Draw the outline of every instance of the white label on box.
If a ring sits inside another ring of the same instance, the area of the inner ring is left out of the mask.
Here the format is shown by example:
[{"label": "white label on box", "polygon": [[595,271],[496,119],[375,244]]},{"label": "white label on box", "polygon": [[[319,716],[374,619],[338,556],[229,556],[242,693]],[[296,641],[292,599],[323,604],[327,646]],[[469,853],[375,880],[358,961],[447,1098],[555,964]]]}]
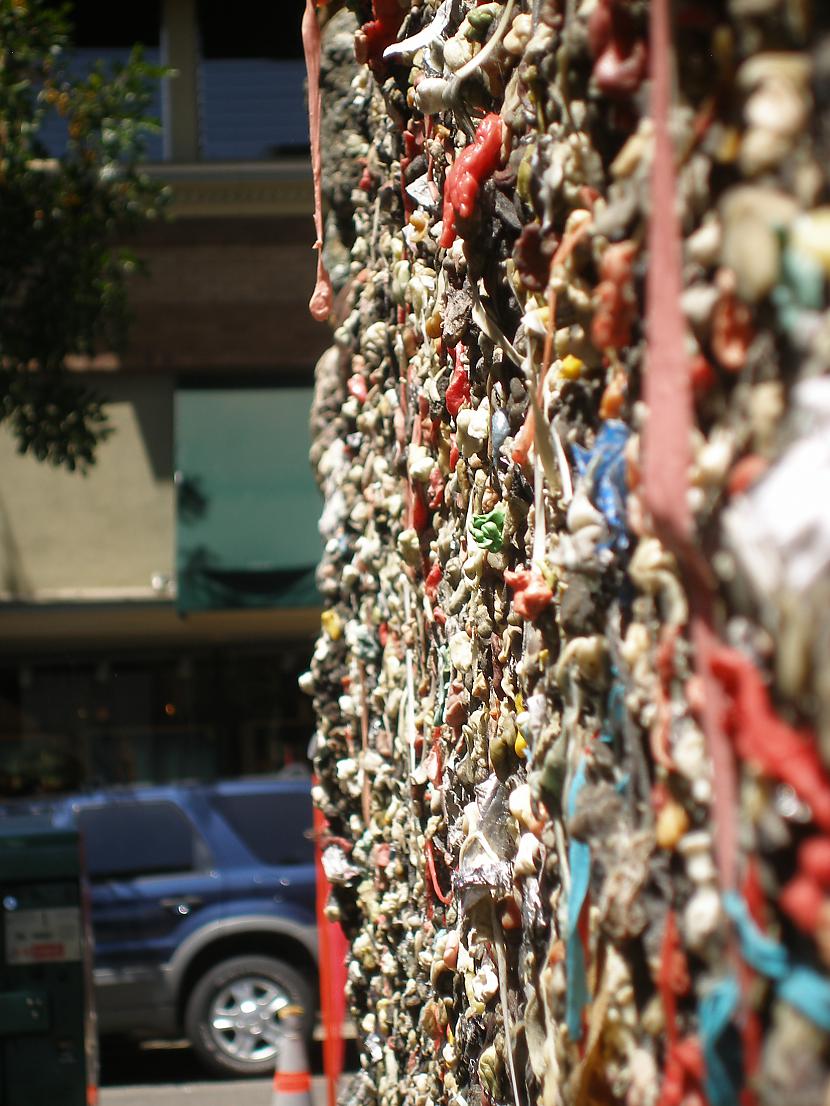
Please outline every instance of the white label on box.
[{"label": "white label on box", "polygon": [[5,913],[5,943],[7,963],[21,965],[77,961],[81,959],[82,941],[81,913],[79,907],[60,907],[56,908],[19,910]]}]

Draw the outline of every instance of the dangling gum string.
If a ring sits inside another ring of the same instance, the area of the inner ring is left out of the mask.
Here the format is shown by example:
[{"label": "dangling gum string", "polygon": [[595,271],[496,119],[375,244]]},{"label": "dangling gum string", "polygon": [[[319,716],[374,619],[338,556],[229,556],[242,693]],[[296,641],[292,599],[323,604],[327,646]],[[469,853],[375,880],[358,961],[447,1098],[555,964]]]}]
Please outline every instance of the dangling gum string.
[{"label": "dangling gum string", "polygon": [[366,667],[364,661],[358,660],[358,667],[360,683],[361,727],[361,744],[364,761],[362,768],[363,778],[361,797],[362,814],[365,828],[369,828],[371,814],[370,789],[370,781],[365,765],[365,759],[368,754],[369,717],[368,706],[369,691],[367,684]]},{"label": "dangling gum string", "polygon": [[649,414],[644,434],[643,484],[645,501],[660,540],[675,553],[685,573],[693,611],[691,631],[696,655],[696,668],[705,687],[701,720],[713,766],[716,854],[723,891],[736,887],[737,831],[734,807],[737,777],[733,754],[722,724],[726,697],[709,664],[718,642],[712,627],[713,590],[709,570],[692,542],[692,520],[687,498],[693,407],[690,373],[685,354],[685,330],[681,307],[681,237],[676,211],[675,157],[668,128],[671,78],[668,0],[652,0],[650,25],[652,94],[652,118],[655,140],[651,188],[652,209],[649,230],[650,257],[647,281],[647,348],[644,394]]},{"label": "dangling gum string", "polygon": [[[436,870],[433,838],[426,838],[425,849],[427,869],[435,896],[443,905],[447,906],[452,902],[453,896],[452,887],[446,895],[441,889]],[[436,757],[437,766],[435,772],[436,776],[440,779],[442,772],[442,757],[440,740],[442,731],[440,726],[434,726],[432,737],[432,754]]]},{"label": "dangling gum string", "polygon": [[[522,465],[527,463],[530,446],[536,441],[537,447],[543,428],[540,424],[537,432],[537,409],[542,410],[545,380],[552,361],[557,297],[553,282],[558,268],[564,265],[576,247],[588,231],[591,220],[589,215],[563,237],[551,260],[548,295],[548,322],[544,343],[541,369],[538,375],[538,383],[534,382],[534,375],[526,373],[530,402],[523,425],[516,436],[511,455],[515,462]],[[528,335],[528,349],[531,342]],[[555,477],[551,482],[556,483]]]},{"label": "dangling gum string", "polygon": [[577,246],[587,233],[592,221],[591,215],[587,210],[575,227],[566,233],[553,255],[551,261],[548,300],[549,319],[545,340],[541,375],[542,383],[553,360],[553,342],[555,330],[555,319],[557,299],[556,292],[553,282],[557,269],[565,264]]},{"label": "dangling gum string", "polygon": [[309,303],[309,310],[314,319],[322,322],[327,320],[332,309],[333,291],[330,278],[323,262],[322,254],[323,236],[320,131],[321,103],[320,80],[320,31],[316,13],[315,0],[307,0],[302,21],[302,38],[308,78],[308,106],[310,145],[314,194],[314,216],[316,240],[313,248],[317,250],[317,267],[316,284]]},{"label": "dangling gum string", "polygon": [[503,930],[491,895],[490,900],[491,921],[498,972],[500,998],[504,1023],[505,1041],[508,1063],[508,1071],[514,1106],[519,1106],[522,1101],[519,1091],[515,1065],[512,1016],[509,1005],[508,976],[507,962]]},{"label": "dangling gum string", "polygon": [[446,894],[442,891],[437,876],[434,855],[434,845],[432,839],[430,838],[425,841],[425,852],[427,869],[435,896],[443,905],[447,906],[452,902],[453,896],[452,889]]},{"label": "dangling gum string", "polygon": [[[652,0],[650,22],[650,60],[652,84],[652,118],[655,140],[651,187],[651,215],[648,238],[650,255],[647,282],[647,346],[644,396],[649,413],[644,435],[643,489],[645,502],[659,539],[677,556],[692,603],[691,635],[695,650],[696,669],[705,690],[700,718],[713,768],[715,849],[722,892],[734,890],[737,881],[736,764],[723,723],[726,696],[710,665],[719,644],[713,628],[714,590],[709,570],[693,543],[693,522],[687,499],[693,407],[690,373],[685,354],[685,330],[681,307],[681,236],[676,210],[675,156],[669,133],[670,77],[671,49],[668,0]],[[683,1079],[677,1066],[679,1045],[676,1041],[668,1050],[661,1106],[682,1098]],[[729,955],[734,962],[739,960],[734,932],[730,934]],[[708,1071],[707,1080],[719,1073]],[[674,1079],[667,1077],[671,1066]]]},{"label": "dangling gum string", "polygon": [[674,674],[673,661],[674,652],[679,629],[677,625],[665,626],[661,632],[656,661],[658,677],[656,700],[656,717],[650,733],[650,749],[655,762],[669,771],[674,770],[674,763],[671,756],[669,746],[671,723],[671,682]]},{"label": "dangling gum string", "polygon": [[674,912],[671,907],[667,913],[661,950],[657,987],[661,997],[663,1008],[667,1041],[669,1048],[674,1046],[678,1038],[676,1018],[677,1004],[677,994],[683,991],[678,985],[679,961],[680,948],[676,920]]},{"label": "dangling gum string", "polygon": [[[741,1032],[744,1068],[750,1087],[744,1088],[741,1097],[741,1106],[756,1106],[757,1097],[750,1088],[761,1067],[763,1044],[763,1031],[760,1018],[756,1010],[751,1009],[746,1011]],[[763,930],[764,897],[756,858],[750,857],[747,862],[743,883],[743,896],[749,917],[759,929]],[[751,985],[754,972],[747,964],[742,964],[739,974],[742,990],[746,991]]]},{"label": "dangling gum string", "polygon": [[675,156],[668,129],[671,50],[667,0],[654,0],[651,6],[652,121],[654,130],[654,156],[652,168],[646,318],[648,343],[644,392],[649,414],[644,435],[644,486],[646,501],[659,532],[669,531],[673,546],[690,538],[692,523],[687,497],[692,411],[692,396],[684,345],[684,323],[681,310],[681,282],[680,233],[676,212]]}]

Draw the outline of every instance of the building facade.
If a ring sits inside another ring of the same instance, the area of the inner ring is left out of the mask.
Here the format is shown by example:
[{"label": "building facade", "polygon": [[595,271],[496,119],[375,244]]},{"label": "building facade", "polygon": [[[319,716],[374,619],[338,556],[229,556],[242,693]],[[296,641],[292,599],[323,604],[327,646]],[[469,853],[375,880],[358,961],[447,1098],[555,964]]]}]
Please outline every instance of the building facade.
[{"label": "building facade", "polygon": [[[57,471],[16,453],[12,436],[0,431],[0,787],[8,794],[88,785],[280,770],[303,759],[310,729],[309,709],[296,689],[296,675],[306,667],[319,607],[312,573],[320,552],[315,524],[320,502],[307,463],[312,369],[325,341],[305,308],[314,277],[313,233],[299,38],[301,4],[280,5],[278,21],[263,3],[246,30],[220,35],[218,4],[168,0],[130,14],[101,3],[78,3],[75,18],[78,67],[97,57],[118,61],[136,40],[172,70],[157,88],[162,133],[152,140],[150,171],[171,187],[171,219],[150,227],[131,245],[147,267],[131,285],[132,323],[127,351],[74,361],[71,368],[107,397],[113,435],[101,445],[97,463],[86,476]],[[61,135],[46,135],[54,153],[60,153]]]}]

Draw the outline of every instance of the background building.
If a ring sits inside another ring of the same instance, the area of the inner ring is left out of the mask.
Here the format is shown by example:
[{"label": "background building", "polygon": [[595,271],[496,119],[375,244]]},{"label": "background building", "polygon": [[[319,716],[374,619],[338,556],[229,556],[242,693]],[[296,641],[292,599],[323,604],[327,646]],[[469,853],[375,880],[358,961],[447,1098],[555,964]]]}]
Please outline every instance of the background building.
[{"label": "background building", "polygon": [[[79,1],[74,18],[79,68],[100,57],[118,61],[135,41],[177,72],[157,89],[162,132],[151,141],[151,171],[172,186],[171,221],[153,227],[131,244],[148,267],[132,284],[133,323],[129,348],[121,357],[108,353],[72,365],[109,398],[114,435],[100,447],[98,463],[86,477],[52,469],[16,452],[12,437],[0,428],[0,787],[7,792],[93,783],[273,771],[303,757],[310,732],[310,713],[296,686],[319,617],[312,573],[320,551],[316,528],[319,498],[307,464],[309,407],[314,364],[326,341],[305,307],[315,272],[300,36],[301,3],[248,2],[245,20],[228,21],[218,0],[165,0],[158,6]],[[45,137],[56,154],[63,140],[58,127]]]}]

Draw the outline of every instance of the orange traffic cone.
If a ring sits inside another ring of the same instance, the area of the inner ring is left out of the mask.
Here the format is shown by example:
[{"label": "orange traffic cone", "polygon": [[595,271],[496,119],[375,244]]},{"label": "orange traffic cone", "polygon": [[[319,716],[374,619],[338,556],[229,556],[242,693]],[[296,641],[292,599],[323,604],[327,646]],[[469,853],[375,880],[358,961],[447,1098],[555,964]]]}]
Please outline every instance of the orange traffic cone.
[{"label": "orange traffic cone", "polygon": [[303,1009],[297,1005],[289,1005],[280,1010],[280,1018],[284,1027],[280,1042],[274,1079],[271,1106],[312,1106],[311,1091],[311,1078],[302,1027]]}]

